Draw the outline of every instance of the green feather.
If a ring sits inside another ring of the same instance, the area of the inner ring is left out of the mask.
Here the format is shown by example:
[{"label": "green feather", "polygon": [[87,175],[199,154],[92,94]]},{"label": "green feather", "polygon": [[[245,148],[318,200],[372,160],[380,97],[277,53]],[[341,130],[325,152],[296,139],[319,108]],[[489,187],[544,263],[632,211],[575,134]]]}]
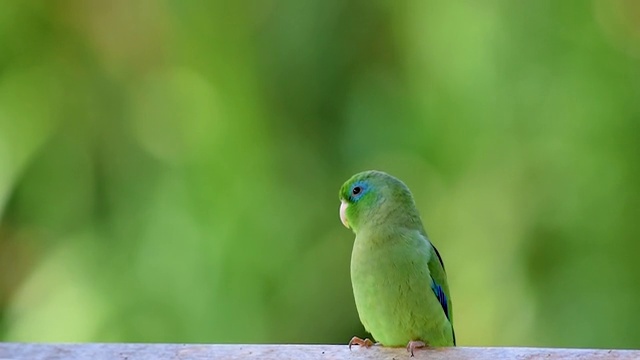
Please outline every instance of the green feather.
[{"label": "green feather", "polygon": [[[365,328],[377,341],[386,346],[404,346],[411,341],[422,341],[431,346],[455,346],[451,298],[444,268],[436,249],[431,244],[425,232],[411,193],[404,183],[388,174],[377,171],[368,171],[354,175],[340,189],[340,199],[344,204],[343,222],[356,233],[351,262],[351,275],[355,301],[360,318]],[[448,314],[432,287],[432,281],[439,285],[446,298]]]}]

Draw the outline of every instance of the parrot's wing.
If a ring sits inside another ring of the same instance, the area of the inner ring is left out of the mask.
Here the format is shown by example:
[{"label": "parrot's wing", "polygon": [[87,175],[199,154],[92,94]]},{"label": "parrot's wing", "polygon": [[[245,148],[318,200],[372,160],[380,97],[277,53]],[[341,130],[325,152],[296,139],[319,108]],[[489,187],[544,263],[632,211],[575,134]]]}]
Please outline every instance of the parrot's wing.
[{"label": "parrot's wing", "polygon": [[[438,299],[447,318],[452,325],[453,323],[452,304],[445,270],[443,260],[435,246],[425,238],[425,239],[431,247],[432,251],[432,256],[429,257],[428,266],[432,281],[431,287],[435,295]],[[453,336],[454,344],[455,346],[455,333]]]},{"label": "parrot's wing", "polygon": [[448,301],[447,297],[442,288],[436,281],[432,279],[431,284],[431,288],[435,295],[438,299],[440,304],[442,307],[446,317],[450,320],[449,317]]}]

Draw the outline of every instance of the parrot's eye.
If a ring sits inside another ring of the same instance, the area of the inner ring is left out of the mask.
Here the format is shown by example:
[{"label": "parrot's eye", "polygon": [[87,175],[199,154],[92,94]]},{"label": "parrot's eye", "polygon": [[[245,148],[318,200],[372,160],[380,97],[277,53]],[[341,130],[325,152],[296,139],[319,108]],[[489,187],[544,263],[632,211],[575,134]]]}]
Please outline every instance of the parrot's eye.
[{"label": "parrot's eye", "polygon": [[357,186],[353,188],[352,193],[354,195],[358,195],[362,190],[363,189],[359,186]]}]

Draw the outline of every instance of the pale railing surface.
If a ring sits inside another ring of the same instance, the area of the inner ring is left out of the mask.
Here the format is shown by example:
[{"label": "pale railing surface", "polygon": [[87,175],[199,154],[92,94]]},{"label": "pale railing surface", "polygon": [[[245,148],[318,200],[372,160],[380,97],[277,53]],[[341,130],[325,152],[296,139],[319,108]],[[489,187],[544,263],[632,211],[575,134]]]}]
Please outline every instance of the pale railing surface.
[{"label": "pale railing surface", "polygon": [[[410,359],[410,355],[405,349],[380,347],[362,348],[355,347],[350,351],[346,345],[210,345],[188,344],[91,343],[79,344],[11,343],[0,343],[0,359],[26,359],[33,360],[48,359],[89,360],[114,359],[118,360],[207,359],[240,359],[244,360],[261,359],[384,359],[393,360]],[[476,360],[529,359],[544,359],[548,360],[567,359],[640,359],[640,350],[608,350],[541,348],[505,348],[457,347],[455,348],[437,348],[416,350],[414,359],[442,360],[447,359],[453,360],[472,359]]]}]

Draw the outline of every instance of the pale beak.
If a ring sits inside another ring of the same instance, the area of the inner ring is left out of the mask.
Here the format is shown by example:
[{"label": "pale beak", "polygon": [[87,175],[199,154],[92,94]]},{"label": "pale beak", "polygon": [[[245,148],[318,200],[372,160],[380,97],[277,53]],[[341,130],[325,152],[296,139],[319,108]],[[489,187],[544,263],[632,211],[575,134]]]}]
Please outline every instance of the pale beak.
[{"label": "pale beak", "polygon": [[346,210],[348,206],[348,203],[344,201],[341,201],[340,210],[340,217],[341,221],[345,227],[349,228],[349,225],[346,216]]}]

